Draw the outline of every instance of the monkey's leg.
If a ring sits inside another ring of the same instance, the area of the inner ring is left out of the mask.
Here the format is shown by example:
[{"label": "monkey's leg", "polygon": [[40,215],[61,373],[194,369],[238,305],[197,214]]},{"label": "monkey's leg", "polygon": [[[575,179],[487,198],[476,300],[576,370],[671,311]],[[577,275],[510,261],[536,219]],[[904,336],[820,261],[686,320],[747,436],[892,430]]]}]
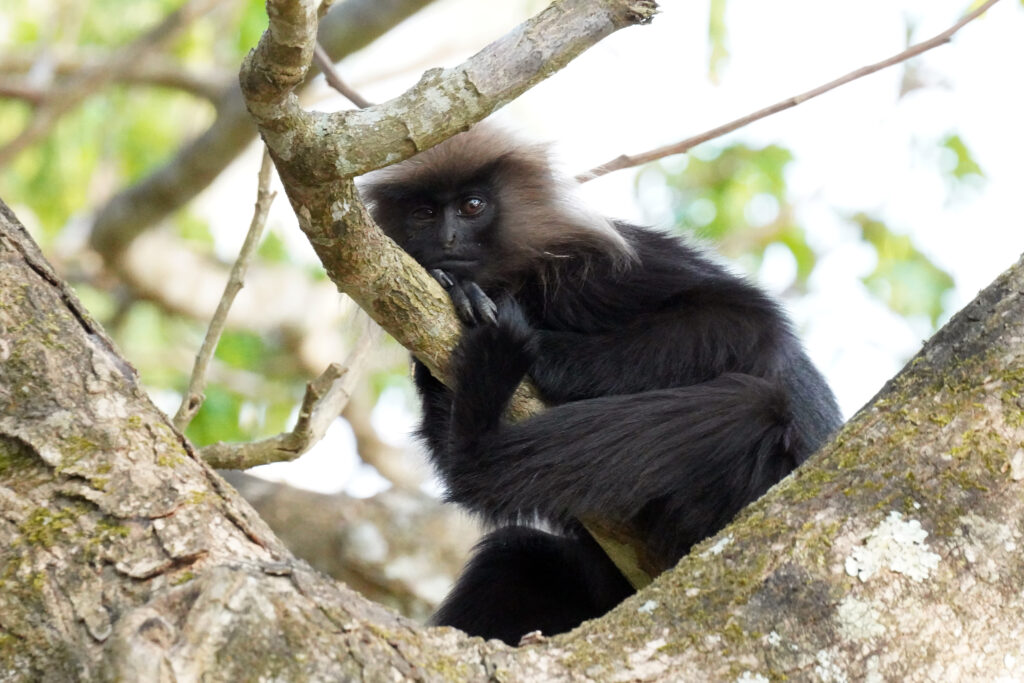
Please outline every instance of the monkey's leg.
[{"label": "monkey's leg", "polygon": [[587,619],[599,617],[631,593],[632,588],[597,545],[588,538],[566,538],[525,527],[505,527],[489,534],[483,538],[456,584],[431,620],[431,624],[454,626],[472,635],[500,639],[511,645],[517,645],[524,634],[538,630],[550,635],[568,631]]}]

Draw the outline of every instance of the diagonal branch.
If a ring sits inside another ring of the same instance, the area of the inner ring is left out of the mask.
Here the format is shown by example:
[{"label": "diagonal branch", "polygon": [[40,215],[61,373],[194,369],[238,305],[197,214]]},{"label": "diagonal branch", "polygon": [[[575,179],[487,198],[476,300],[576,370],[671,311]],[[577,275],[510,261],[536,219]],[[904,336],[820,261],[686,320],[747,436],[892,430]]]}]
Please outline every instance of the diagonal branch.
[{"label": "diagonal branch", "polygon": [[678,142],[633,155],[621,155],[575,177],[578,182],[584,183],[611,172],[641,165],[672,155],[684,153],[698,144],[720,137],[754,122],[798,105],[806,101],[853,81],[912,58],[950,41],[955,33],[989,9],[999,0],[988,0],[981,5],[965,15],[955,24],[948,29],[925,41],[916,44],[889,58],[860,68],[832,81],[701,133]]},{"label": "diagonal branch", "polygon": [[372,107],[372,103],[368,101],[346,83],[337,72],[332,61],[324,48],[317,42],[314,52],[314,59],[317,66],[324,75],[327,83],[357,107],[361,108]]},{"label": "diagonal branch", "polygon": [[205,397],[203,393],[206,383],[206,372],[226,325],[228,314],[236,296],[243,286],[248,267],[261,239],[271,204],[276,194],[270,190],[272,166],[269,155],[264,149],[262,164],[258,176],[257,200],[250,226],[230,274],[222,295],[195,360],[191,377],[181,404],[173,419],[174,426],[180,431],[184,431],[201,407]]}]

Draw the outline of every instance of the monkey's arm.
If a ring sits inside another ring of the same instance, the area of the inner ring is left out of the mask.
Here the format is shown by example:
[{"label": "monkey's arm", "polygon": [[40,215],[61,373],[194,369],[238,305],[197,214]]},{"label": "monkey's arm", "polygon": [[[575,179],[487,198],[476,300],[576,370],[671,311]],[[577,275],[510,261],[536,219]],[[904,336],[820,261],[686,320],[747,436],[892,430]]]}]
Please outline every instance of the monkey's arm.
[{"label": "monkey's arm", "polygon": [[536,329],[537,354],[529,372],[540,392],[548,402],[561,403],[602,396],[629,394],[650,390],[693,385],[708,381],[726,372],[735,372],[764,377],[775,375],[783,361],[777,349],[789,333],[770,307],[721,305],[678,306],[638,316],[627,325],[611,331],[594,334]]},{"label": "monkey's arm", "polygon": [[413,357],[413,378],[422,403],[422,419],[417,433],[432,454],[444,451],[448,448],[453,396],[451,390],[433,376],[428,368],[418,360]]}]

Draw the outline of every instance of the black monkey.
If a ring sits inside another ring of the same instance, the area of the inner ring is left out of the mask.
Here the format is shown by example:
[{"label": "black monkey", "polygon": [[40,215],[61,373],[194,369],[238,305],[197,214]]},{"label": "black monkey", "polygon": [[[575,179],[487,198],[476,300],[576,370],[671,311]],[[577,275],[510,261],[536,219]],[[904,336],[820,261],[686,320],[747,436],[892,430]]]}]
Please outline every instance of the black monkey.
[{"label": "black monkey", "polygon": [[[578,520],[609,519],[642,540],[658,571],[672,566],[692,545],[721,529],[736,513],[805,460],[842,423],[834,396],[807,357],[779,306],[757,287],[731,273],[680,238],[594,215],[573,202],[571,188],[552,171],[544,146],[523,144],[489,125],[480,125],[412,158],[369,176],[363,190],[377,223],[446,287],[466,327],[452,363],[455,390],[449,390],[417,362],[414,374],[423,405],[421,435],[451,499],[478,513],[498,528],[484,538],[433,622],[515,644],[527,632],[559,633],[606,612],[633,590]],[[501,419],[510,394],[527,373],[550,407],[528,420],[513,424]]]}]

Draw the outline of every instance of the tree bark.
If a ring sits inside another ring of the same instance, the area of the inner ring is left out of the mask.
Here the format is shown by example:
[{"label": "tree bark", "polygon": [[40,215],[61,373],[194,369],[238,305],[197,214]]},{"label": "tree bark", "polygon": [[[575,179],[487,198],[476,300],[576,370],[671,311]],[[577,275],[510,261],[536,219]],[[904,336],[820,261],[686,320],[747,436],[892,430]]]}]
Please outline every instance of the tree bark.
[{"label": "tree bark", "polygon": [[999,279],[948,324],[824,450],[650,586],[602,618],[568,634],[515,650],[444,629],[426,630],[324,577],[290,555],[245,502],[208,467],[140,390],[133,370],[44,260],[5,205],[0,210],[0,633],[0,670],[5,680],[246,680],[261,676],[285,680],[411,679],[506,680],[991,680],[1024,676],[1020,615],[1024,609],[1024,528],[1024,259]]}]

